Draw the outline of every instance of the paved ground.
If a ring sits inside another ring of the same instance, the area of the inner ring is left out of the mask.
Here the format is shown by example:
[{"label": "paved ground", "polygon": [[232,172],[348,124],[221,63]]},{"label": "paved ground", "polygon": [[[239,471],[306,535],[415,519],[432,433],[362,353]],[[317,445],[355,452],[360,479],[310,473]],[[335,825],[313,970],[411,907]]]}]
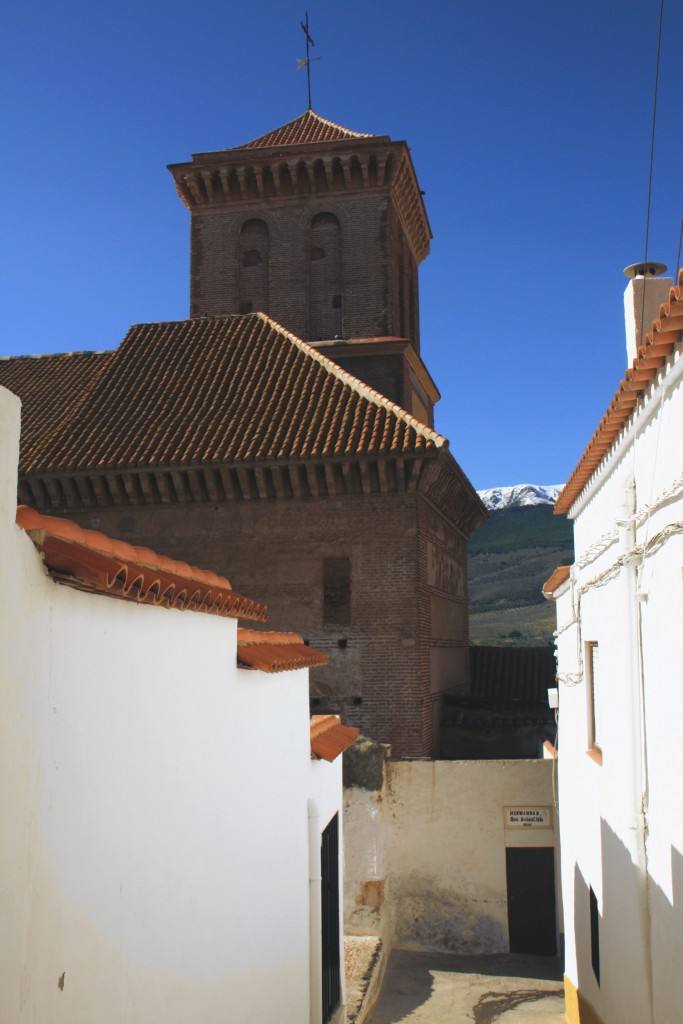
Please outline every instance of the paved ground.
[{"label": "paved ground", "polygon": [[374,1009],[366,1020],[370,1024],[494,1024],[565,1024],[561,962],[553,958],[511,955],[472,956],[392,950],[382,990]]}]

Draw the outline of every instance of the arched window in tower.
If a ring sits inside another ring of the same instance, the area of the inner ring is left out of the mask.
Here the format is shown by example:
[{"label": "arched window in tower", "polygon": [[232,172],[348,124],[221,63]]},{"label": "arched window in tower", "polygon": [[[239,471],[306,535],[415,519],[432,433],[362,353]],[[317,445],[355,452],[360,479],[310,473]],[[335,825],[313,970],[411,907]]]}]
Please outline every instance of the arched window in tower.
[{"label": "arched window in tower", "polygon": [[238,312],[243,313],[260,311],[269,312],[269,231],[265,222],[258,219],[250,219],[243,223],[240,233],[238,259]]},{"label": "arched window in tower", "polygon": [[338,219],[330,213],[321,213],[312,218],[310,229],[308,258],[309,268],[309,294],[310,340],[330,339],[343,336],[342,266],[341,253],[341,229]]}]

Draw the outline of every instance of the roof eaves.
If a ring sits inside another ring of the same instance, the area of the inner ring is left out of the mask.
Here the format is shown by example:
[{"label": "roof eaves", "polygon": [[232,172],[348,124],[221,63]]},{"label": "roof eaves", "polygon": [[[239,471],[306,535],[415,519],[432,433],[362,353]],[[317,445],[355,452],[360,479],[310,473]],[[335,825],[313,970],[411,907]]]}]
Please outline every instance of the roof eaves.
[{"label": "roof eaves", "polygon": [[568,564],[556,568],[548,579],[543,585],[542,592],[544,597],[548,600],[553,600],[557,592],[563,584],[567,582],[570,576],[571,568]]},{"label": "roof eaves", "polygon": [[84,529],[73,521],[44,515],[27,506],[18,506],[16,522],[29,536],[41,554],[49,574],[59,583],[81,590],[145,604],[210,613],[228,617],[264,621],[266,617],[266,606],[237,594],[232,588],[228,580],[213,573],[158,554],[150,549],[133,546],[124,541],[113,539],[99,532]]},{"label": "roof eaves", "polygon": [[328,663],[328,655],[304,644],[302,637],[295,633],[262,631],[238,628],[237,645],[237,660],[241,667],[260,670],[269,673],[273,673],[308,668],[322,667]]},{"label": "roof eaves", "polygon": [[670,289],[669,302],[661,304],[659,317],[653,321],[651,332],[646,335],[645,344],[640,346],[631,366],[627,371],[608,408],[556,502],[554,510],[555,514],[567,513],[613,449],[621,433],[640,406],[644,394],[653,383],[683,336],[683,267],[679,272],[677,285]]},{"label": "roof eaves", "polygon": [[360,733],[359,728],[342,725],[338,716],[334,715],[311,716],[310,727],[310,739],[312,755],[316,758],[332,762],[352,744],[358,737]]}]

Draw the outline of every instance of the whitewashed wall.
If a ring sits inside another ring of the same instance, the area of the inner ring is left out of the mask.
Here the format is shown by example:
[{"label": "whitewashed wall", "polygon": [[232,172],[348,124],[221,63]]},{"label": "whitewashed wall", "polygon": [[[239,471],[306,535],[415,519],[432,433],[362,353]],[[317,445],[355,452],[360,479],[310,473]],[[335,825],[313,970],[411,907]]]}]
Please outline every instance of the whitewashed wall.
[{"label": "whitewashed wall", "polygon": [[57,586],[46,576],[33,542],[14,525],[19,403],[4,390],[0,394],[0,730],[0,785],[3,828],[0,834],[0,1020],[5,1024],[163,1024],[226,1020],[247,1024],[276,1020],[298,1024],[309,1019],[309,956],[307,803],[310,779],[307,671],[271,676],[236,669],[236,622],[207,615],[134,605]]},{"label": "whitewashed wall", "polygon": [[390,871],[387,886],[387,899],[392,917],[396,944],[404,946],[429,947],[466,953],[491,953],[508,951],[506,846],[557,846],[557,831],[535,829],[510,831],[504,828],[504,806],[552,806],[552,762],[540,760],[480,761],[391,762],[387,765],[389,797],[387,847],[390,852]]},{"label": "whitewashed wall", "polygon": [[[355,852],[348,860],[345,880],[347,925],[357,929],[361,926],[399,946],[437,949],[468,953],[491,953],[508,951],[506,846],[555,846],[556,887],[559,898],[559,838],[553,793],[553,762],[543,759],[496,761],[389,761],[386,765],[386,787],[380,793],[353,787],[344,791],[347,849]],[[521,805],[552,807],[553,830],[505,830],[504,807]],[[373,895],[382,896],[375,906]]]},{"label": "whitewashed wall", "polygon": [[385,791],[352,786],[344,789],[344,828],[346,853],[344,875],[344,920],[347,933],[353,935],[373,935],[383,939],[390,938],[389,927],[389,918],[385,910],[385,890],[388,868],[386,807],[387,803]]},{"label": "whitewashed wall", "polygon": [[[680,358],[664,389],[658,389],[638,419],[638,431],[621,444],[573,511],[576,557],[571,580],[557,593],[558,659],[560,678],[560,760],[559,765],[567,978],[608,1024],[674,1024],[683,1020],[683,976],[679,968],[683,951],[683,814],[680,797],[683,757],[675,726],[683,719],[683,535],[675,532],[656,550],[650,543],[664,529],[683,522],[683,398]],[[588,697],[583,658],[588,641],[600,644],[600,694],[604,706],[601,765],[587,755]],[[594,976],[590,958],[589,886],[596,892],[600,914],[600,985]],[[634,526],[630,534],[627,526],[631,480],[635,485]],[[642,696],[640,671],[639,632],[642,637]]]}]

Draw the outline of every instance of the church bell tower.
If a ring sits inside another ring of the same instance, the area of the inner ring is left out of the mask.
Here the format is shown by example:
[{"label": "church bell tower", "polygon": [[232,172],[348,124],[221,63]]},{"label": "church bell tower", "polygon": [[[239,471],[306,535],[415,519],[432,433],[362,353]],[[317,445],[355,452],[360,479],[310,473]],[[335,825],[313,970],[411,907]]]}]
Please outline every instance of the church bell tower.
[{"label": "church bell tower", "polygon": [[309,109],[300,117],[244,145],[215,152],[194,154],[190,163],[169,165],[179,194],[191,213],[191,277],[190,314],[192,318],[263,312],[428,425],[433,425],[433,406],[440,396],[420,357],[418,266],[429,252],[431,231],[406,142],[393,142],[388,136],[364,135],[332,123]]}]

